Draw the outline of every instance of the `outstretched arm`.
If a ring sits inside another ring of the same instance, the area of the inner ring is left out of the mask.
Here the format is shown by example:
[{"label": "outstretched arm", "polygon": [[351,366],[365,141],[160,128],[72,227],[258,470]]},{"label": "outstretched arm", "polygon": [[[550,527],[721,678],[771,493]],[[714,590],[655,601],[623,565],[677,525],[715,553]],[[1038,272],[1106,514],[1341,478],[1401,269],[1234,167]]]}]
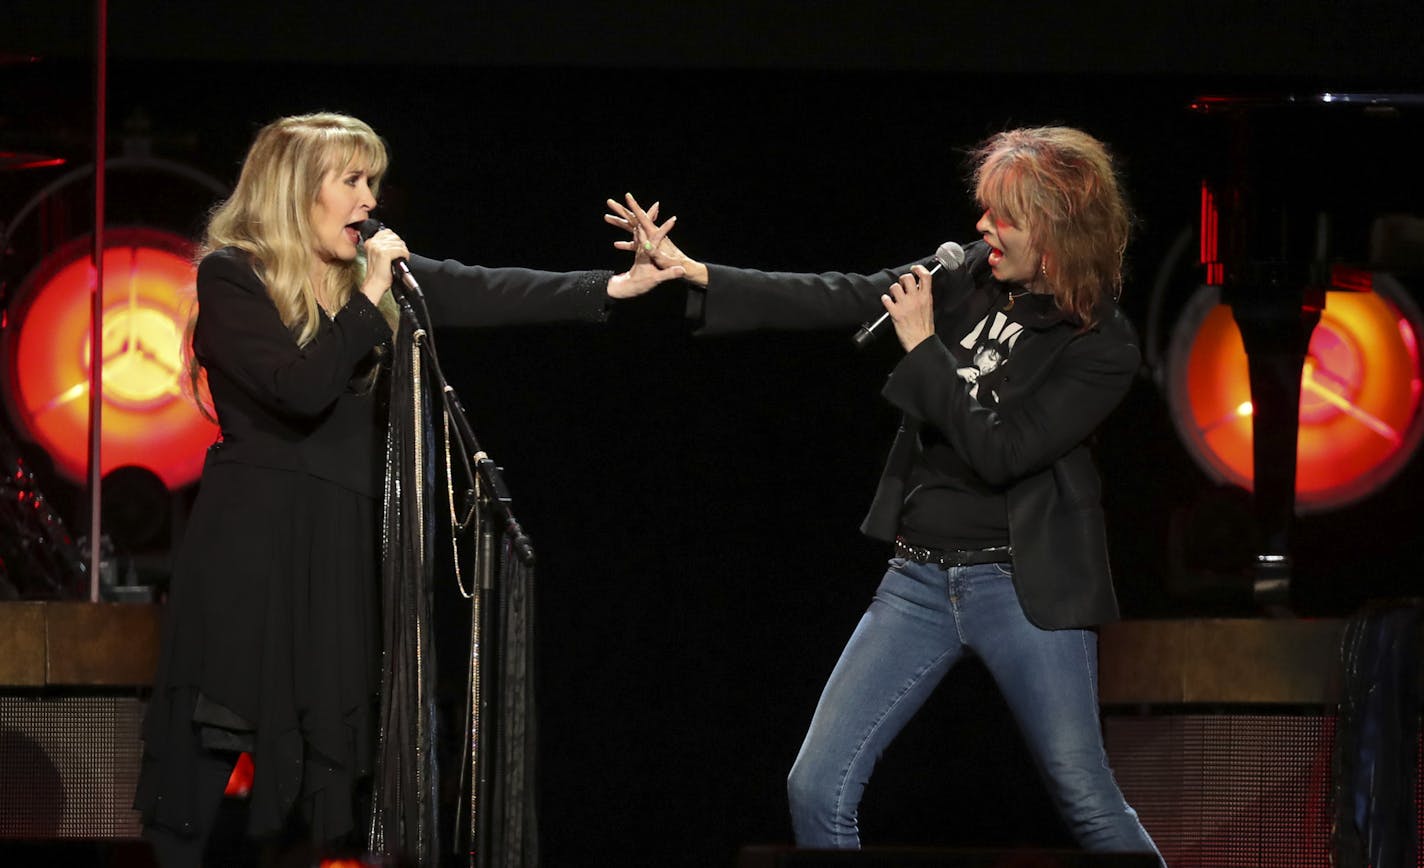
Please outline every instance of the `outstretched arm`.
[{"label": "outstretched arm", "polygon": [[[615,242],[615,247],[646,257],[658,268],[682,268],[686,280],[708,291],[688,293],[688,318],[702,321],[701,334],[729,333],[768,328],[801,330],[852,326],[893,307],[920,286],[914,282],[898,283],[908,266],[864,275],[829,272],[814,274],[770,272],[706,264],[687,255],[667,237],[677,218],[671,218],[659,225],[657,203],[645,210],[631,194],[625,194],[625,203],[607,199],[606,222],[630,234],[630,239]],[[902,311],[917,308],[916,318],[920,324],[912,328],[903,312],[897,329],[907,349],[922,340],[923,322],[933,331],[933,300],[928,288],[931,282],[943,282],[941,300],[947,303],[962,296],[973,285],[965,270],[943,271],[931,279],[928,271],[920,270],[925,285],[913,304],[897,304]]]}]

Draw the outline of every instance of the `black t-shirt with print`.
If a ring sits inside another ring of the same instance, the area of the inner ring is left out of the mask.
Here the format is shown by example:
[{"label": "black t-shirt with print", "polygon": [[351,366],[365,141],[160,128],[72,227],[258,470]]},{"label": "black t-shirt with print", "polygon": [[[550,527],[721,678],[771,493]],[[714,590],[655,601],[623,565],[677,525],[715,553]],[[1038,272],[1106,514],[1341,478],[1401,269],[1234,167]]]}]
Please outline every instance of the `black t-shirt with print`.
[{"label": "black t-shirt with print", "polygon": [[[1009,540],[1005,489],[987,484],[974,473],[936,428],[925,426],[920,431],[921,450],[909,476],[908,493],[901,516],[900,533],[914,545],[943,549],[975,549],[1008,544]],[[938,318],[936,332],[958,362],[957,375],[970,385],[971,395],[987,408],[998,407],[996,388],[1003,379],[1016,344],[1026,335],[1026,323],[1059,318],[1052,296],[1016,293],[1013,298],[1001,293],[989,304],[977,293],[964,306]]]}]

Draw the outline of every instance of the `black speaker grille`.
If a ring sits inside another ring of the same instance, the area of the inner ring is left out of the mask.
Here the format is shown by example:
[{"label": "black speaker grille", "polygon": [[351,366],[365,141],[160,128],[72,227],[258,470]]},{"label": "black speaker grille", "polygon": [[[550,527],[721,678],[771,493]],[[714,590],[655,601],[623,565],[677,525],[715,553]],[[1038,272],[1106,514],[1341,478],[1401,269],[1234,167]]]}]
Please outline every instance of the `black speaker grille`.
[{"label": "black speaker grille", "polygon": [[30,696],[0,695],[0,838],[33,840],[56,839],[94,839],[115,840],[137,838],[140,832],[139,816],[131,807],[140,761],[140,728],[144,705],[137,698],[101,696]]},{"label": "black speaker grille", "polygon": [[[1334,745],[1335,718],[1327,714],[1219,715],[1168,715],[1152,717],[1104,716],[1107,747],[1122,788],[1173,868],[1272,868],[1330,866],[1330,837],[1332,785],[1331,753]],[[1424,774],[1414,777],[1415,831],[1424,829]],[[1417,768],[1424,769],[1424,729],[1416,745]],[[1416,848],[1415,868],[1424,868],[1424,848]]]},{"label": "black speaker grille", "polygon": [[1226,715],[1106,716],[1105,736],[1113,767],[1121,787],[1172,868],[1328,868],[1330,861],[1331,792],[1331,757],[1335,725],[1334,717],[1318,715]]}]

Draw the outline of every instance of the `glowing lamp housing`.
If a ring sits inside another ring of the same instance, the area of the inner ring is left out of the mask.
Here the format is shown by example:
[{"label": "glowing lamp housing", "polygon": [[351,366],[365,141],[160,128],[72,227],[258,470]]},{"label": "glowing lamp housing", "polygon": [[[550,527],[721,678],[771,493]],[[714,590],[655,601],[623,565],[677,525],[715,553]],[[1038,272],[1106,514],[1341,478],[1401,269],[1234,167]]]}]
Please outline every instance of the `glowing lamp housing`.
[{"label": "glowing lamp housing", "polygon": [[[217,428],[200,413],[184,388],[183,334],[193,299],[195,274],[191,246],[176,234],[147,228],[114,228],[105,232],[102,346],[102,382],[101,473],[132,464],[153,470],[170,490],[185,486],[198,478],[206,449],[217,437]],[[91,341],[90,307],[95,278],[89,238],[78,238],[46,257],[23,283],[10,308],[3,336],[7,408],[18,430],[43,448],[63,476],[80,483],[87,475]]]},{"label": "glowing lamp housing", "polygon": [[[1379,490],[1410,461],[1424,433],[1424,419],[1421,415],[1421,375],[1418,340],[1424,321],[1410,296],[1391,275],[1375,273],[1371,291],[1331,292],[1312,335],[1302,373],[1299,418],[1296,505],[1301,514],[1329,510],[1361,500]],[[1215,480],[1251,489],[1253,478],[1252,409],[1246,353],[1230,307],[1221,303],[1218,287],[1201,286],[1181,314],[1170,346],[1168,394],[1174,424],[1193,458]]]}]

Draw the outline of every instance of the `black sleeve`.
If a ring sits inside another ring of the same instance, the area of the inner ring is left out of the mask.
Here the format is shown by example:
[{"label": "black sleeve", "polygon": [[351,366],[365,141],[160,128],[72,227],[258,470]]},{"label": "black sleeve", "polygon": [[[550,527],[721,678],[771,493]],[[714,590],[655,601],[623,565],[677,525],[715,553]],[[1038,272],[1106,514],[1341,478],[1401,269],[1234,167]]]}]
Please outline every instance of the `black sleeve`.
[{"label": "black sleeve", "polygon": [[311,417],[321,413],[339,397],[364,357],[392,334],[386,321],[365,296],[355,292],[333,320],[322,323],[320,336],[306,347],[299,347],[293,334],[283,323],[264,286],[246,257],[228,249],[207,255],[199,266],[196,283],[199,314],[194,343],[202,365],[220,370],[258,402],[282,414]]},{"label": "black sleeve", "polygon": [[[865,274],[768,272],[708,264],[708,283],[704,291],[690,293],[687,315],[701,319],[700,334],[721,334],[763,329],[805,330],[855,326],[886,313],[880,296],[916,263]],[[955,303],[974,287],[970,266],[975,257],[975,245],[968,247],[970,263],[954,271],[941,270],[935,273],[933,284],[937,308],[942,309]]]},{"label": "black sleeve", "polygon": [[822,274],[770,272],[708,264],[709,279],[702,301],[700,334],[722,334],[764,329],[806,330],[837,327],[852,327],[884,311],[880,298],[905,269],[887,269],[868,275],[847,274],[830,272]]},{"label": "black sleeve", "polygon": [[435,327],[480,327],[570,321],[600,322],[606,319],[610,301],[606,293],[611,271],[581,271],[561,273],[518,268],[492,268],[465,265],[453,260],[438,261],[414,255],[410,260],[411,272],[422,288]]},{"label": "black sleeve", "polygon": [[970,386],[955,374],[956,361],[936,335],[926,339],[900,361],[883,390],[884,397],[906,414],[938,429],[979,476],[991,484],[1006,484],[1046,467],[1086,439],[1126,395],[1140,360],[1138,349],[1125,326],[1109,335],[1096,330],[1072,338],[1036,389],[1003,411],[987,409],[969,394]]}]

